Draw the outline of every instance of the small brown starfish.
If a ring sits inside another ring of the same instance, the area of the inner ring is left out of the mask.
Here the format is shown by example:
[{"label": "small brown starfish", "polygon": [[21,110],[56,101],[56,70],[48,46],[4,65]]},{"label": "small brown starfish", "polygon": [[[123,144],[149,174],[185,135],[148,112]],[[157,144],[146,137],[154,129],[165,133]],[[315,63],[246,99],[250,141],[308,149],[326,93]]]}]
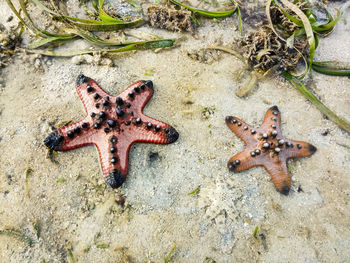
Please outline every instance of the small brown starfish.
[{"label": "small brown starfish", "polygon": [[230,116],[226,117],[226,123],[231,130],[243,140],[246,145],[243,151],[237,154],[230,159],[228,163],[228,169],[231,171],[237,172],[245,170],[255,166],[264,166],[271,176],[273,182],[278,191],[286,195],[289,193],[291,182],[287,167],[287,159],[297,157],[303,157],[312,155],[317,149],[312,145],[306,142],[289,140],[282,136],[281,127],[280,128],[281,122],[280,112],[277,106],[272,106],[267,112],[263,122],[259,128],[255,129],[238,118]]}]

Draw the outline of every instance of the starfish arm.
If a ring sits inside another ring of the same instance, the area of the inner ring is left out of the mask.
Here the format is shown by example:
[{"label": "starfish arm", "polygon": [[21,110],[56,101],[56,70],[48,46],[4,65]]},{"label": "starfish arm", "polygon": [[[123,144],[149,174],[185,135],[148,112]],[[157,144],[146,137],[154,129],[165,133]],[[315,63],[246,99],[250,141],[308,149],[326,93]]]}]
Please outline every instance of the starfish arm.
[{"label": "starfish arm", "polygon": [[121,93],[120,93],[118,97],[122,98],[124,102],[125,101],[130,103],[130,111],[134,111],[135,115],[140,114],[141,114],[143,109],[149,100],[153,95],[154,92],[153,85],[152,81],[142,81],[142,80],[136,82],[132,84],[126,89]]},{"label": "starfish arm", "polygon": [[83,128],[83,123],[87,123],[87,118],[80,121],[60,128],[50,134],[44,141],[44,143],[49,149],[57,151],[65,151],[75,149],[82,146],[94,144],[95,138],[97,131],[91,127]]},{"label": "starfish arm", "polygon": [[252,150],[245,148],[243,151],[235,155],[229,160],[227,165],[229,170],[231,171],[238,172],[251,168],[255,166],[259,166],[262,165],[262,164],[258,158],[252,158],[251,155],[250,156]]},{"label": "starfish arm", "polygon": [[273,162],[265,163],[264,166],[270,175],[275,186],[279,192],[286,195],[289,193],[291,182],[287,167],[286,161],[285,159],[281,159],[277,162]]},{"label": "starfish arm", "polygon": [[287,143],[289,142],[290,144],[290,146],[286,148],[285,152],[286,158],[305,157],[309,156],[316,152],[317,148],[311,144],[306,142],[290,140],[290,141],[287,141]]},{"label": "starfish arm", "polygon": [[[99,145],[99,149],[101,164],[103,175],[107,184],[113,188],[117,188],[121,186],[125,180],[128,174],[129,154],[130,148],[133,143],[132,139],[128,135],[128,133],[123,133],[121,134],[117,134],[110,136],[108,141],[103,141],[105,142],[103,148]],[[113,143],[113,138],[116,139]]]},{"label": "starfish arm", "polygon": [[102,99],[106,99],[104,98],[110,97],[110,100],[114,99],[114,97],[105,92],[98,84],[96,81],[88,77],[81,75],[79,75],[77,79],[77,92],[81,100],[88,115],[92,113],[92,109],[96,108],[96,104],[100,103]]},{"label": "starfish arm", "polygon": [[246,145],[248,144],[252,144],[257,141],[254,135],[255,133],[256,135],[256,130],[251,126],[238,118],[231,116],[227,116],[225,119],[227,126],[238,136],[243,140]]},{"label": "starfish arm", "polygon": [[139,117],[142,119],[142,123],[134,128],[134,138],[133,142],[149,143],[162,144],[169,144],[174,142],[178,139],[179,135],[177,131],[171,126],[166,123],[156,120],[143,114]]},{"label": "starfish arm", "polygon": [[277,106],[273,106],[269,108],[265,115],[263,122],[259,128],[260,131],[264,131],[265,132],[270,133],[274,130],[275,130],[279,133],[277,134],[281,134],[281,114]]},{"label": "starfish arm", "polygon": [[[130,143],[121,136],[116,137],[116,135],[112,134],[107,137],[101,133],[97,135],[99,136],[98,143],[96,144],[99,154],[101,168],[103,176],[107,184],[113,188],[117,188],[121,186],[125,180],[127,176],[128,172],[128,154],[130,146]],[[117,139],[112,142],[112,138]]]}]

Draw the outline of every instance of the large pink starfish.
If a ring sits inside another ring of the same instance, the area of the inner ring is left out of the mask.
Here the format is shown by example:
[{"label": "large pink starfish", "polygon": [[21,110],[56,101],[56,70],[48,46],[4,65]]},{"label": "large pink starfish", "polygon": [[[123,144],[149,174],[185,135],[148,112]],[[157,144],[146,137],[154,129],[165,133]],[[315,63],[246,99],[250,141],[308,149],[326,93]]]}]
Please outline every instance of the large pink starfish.
[{"label": "large pink starfish", "polygon": [[228,167],[230,171],[239,172],[255,166],[264,166],[271,176],[273,182],[278,191],[286,195],[288,194],[291,186],[290,177],[287,167],[287,159],[297,157],[303,157],[312,155],[316,151],[316,147],[306,142],[290,140],[283,137],[281,129],[281,115],[277,106],[273,106],[268,110],[260,127],[256,129],[236,117],[230,116],[226,117],[226,123],[231,130],[243,140],[246,145],[243,151],[237,154],[230,159],[228,163]]},{"label": "large pink starfish", "polygon": [[109,95],[93,80],[83,75],[79,75],[77,79],[77,91],[84,105],[87,115],[83,120],[60,128],[49,135],[44,141],[45,145],[49,148],[56,151],[65,151],[88,145],[96,145],[99,152],[102,171],[107,184],[114,188],[120,187],[125,180],[128,173],[128,160],[129,150],[132,144],[136,142],[141,142],[163,144],[168,144],[176,141],[179,135],[175,129],[166,123],[153,119],[143,114],[143,109],[146,104],[153,94],[153,83],[150,81],[139,81],[134,83],[116,97]]}]

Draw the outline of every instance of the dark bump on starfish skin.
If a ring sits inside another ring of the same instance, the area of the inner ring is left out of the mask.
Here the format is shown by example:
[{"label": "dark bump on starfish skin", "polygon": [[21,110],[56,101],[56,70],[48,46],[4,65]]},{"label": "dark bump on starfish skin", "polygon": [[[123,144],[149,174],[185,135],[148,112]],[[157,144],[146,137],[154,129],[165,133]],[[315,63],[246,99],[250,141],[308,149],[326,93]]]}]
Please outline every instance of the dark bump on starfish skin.
[{"label": "dark bump on starfish skin", "polygon": [[256,151],[255,149],[255,152],[258,156],[261,152],[261,150],[257,149]]},{"label": "dark bump on starfish skin", "polygon": [[87,87],[87,92],[90,93],[94,91],[95,91],[95,89],[89,85]]},{"label": "dark bump on starfish skin", "polygon": [[166,133],[166,139],[167,143],[171,143],[176,141],[178,139],[179,135],[179,134],[175,129],[171,127],[171,128],[166,129],[169,130]]},{"label": "dark bump on starfish skin", "polygon": [[89,115],[93,118],[96,116],[96,113],[93,112]]},{"label": "dark bump on starfish skin", "polygon": [[240,160],[235,160],[235,164],[238,165],[240,165]]},{"label": "dark bump on starfish skin", "polygon": [[232,162],[228,162],[227,166],[230,171],[235,171],[236,168],[236,164]]},{"label": "dark bump on starfish skin", "polygon": [[128,95],[130,98],[134,98],[135,93],[132,91],[131,90],[128,94]]},{"label": "dark bump on starfish skin", "polygon": [[118,108],[117,107],[116,112],[117,116],[122,117],[124,115],[124,111],[122,109]]},{"label": "dark bump on starfish skin", "polygon": [[142,122],[141,117],[140,119],[139,117],[135,119],[135,123],[137,124],[141,124]]},{"label": "dark bump on starfish skin", "polygon": [[94,123],[94,129],[99,129],[101,125],[99,124],[101,123]]},{"label": "dark bump on starfish skin", "polygon": [[150,80],[148,80],[144,82],[147,87],[153,90],[154,89],[153,84],[154,83]]},{"label": "dark bump on starfish skin", "polygon": [[79,134],[81,133],[81,128],[77,126],[77,127],[74,128],[74,133]]},{"label": "dark bump on starfish skin", "polygon": [[284,182],[284,185],[280,191],[283,195],[288,195],[290,190],[289,186]]},{"label": "dark bump on starfish skin", "polygon": [[238,122],[237,125],[240,126],[243,124],[240,122]]},{"label": "dark bump on starfish skin", "polygon": [[62,144],[64,140],[64,137],[56,132],[54,132],[45,138],[44,143],[49,149],[54,150],[56,151],[60,149]]},{"label": "dark bump on starfish skin", "polygon": [[148,124],[147,122],[147,128],[150,129],[151,129],[153,125],[151,125],[153,124],[149,122]]},{"label": "dark bump on starfish skin", "polygon": [[104,131],[105,133],[109,133],[110,131],[110,129],[106,127],[105,126]]},{"label": "dark bump on starfish skin", "polygon": [[278,128],[277,127],[275,124],[273,124],[270,126],[274,129]]},{"label": "dark bump on starfish skin", "polygon": [[72,131],[68,131],[67,133],[67,137],[71,139],[74,137],[74,132]]},{"label": "dark bump on starfish skin", "polygon": [[82,124],[82,128],[85,129],[87,129],[89,125],[87,124],[89,123],[83,122]]},{"label": "dark bump on starfish skin", "polygon": [[121,186],[125,180],[123,176],[121,175],[119,171],[115,169],[110,173],[108,177],[105,178],[106,183],[111,187],[113,188],[117,188]]},{"label": "dark bump on starfish skin", "polygon": [[252,129],[251,132],[251,134],[255,134],[256,132],[256,130]]},{"label": "dark bump on starfish skin", "polygon": [[141,89],[144,90],[146,86],[145,83],[142,83],[140,86]]},{"label": "dark bump on starfish skin", "polygon": [[139,93],[141,90],[139,86],[135,86],[137,87],[134,87],[134,91],[137,93]]},{"label": "dark bump on starfish skin", "polygon": [[311,144],[310,145],[309,143],[308,148],[311,153],[312,154],[316,152],[317,150],[317,148]]},{"label": "dark bump on starfish skin", "polygon": [[100,95],[97,93],[94,94],[94,99],[97,100],[100,98]]},{"label": "dark bump on starfish skin", "polygon": [[232,123],[233,121],[233,117],[231,116],[227,116],[225,119],[226,123]]},{"label": "dark bump on starfish skin", "polygon": [[161,130],[161,126],[160,125],[156,125],[158,126],[154,126],[156,127],[154,128],[156,132],[159,132]]},{"label": "dark bump on starfish skin", "polygon": [[278,132],[274,130],[271,134],[271,135],[275,137],[276,136],[278,135]]},{"label": "dark bump on starfish skin", "polygon": [[125,121],[125,125],[127,125],[127,126],[131,124],[131,121]]},{"label": "dark bump on starfish skin", "polygon": [[129,108],[131,107],[131,103],[128,102],[126,105],[128,109]]},{"label": "dark bump on starfish skin", "polygon": [[87,77],[82,74],[80,74],[77,78],[76,83],[77,85],[81,85],[87,82],[91,81],[91,78]]},{"label": "dark bump on starfish skin", "polygon": [[273,122],[274,121],[277,121],[277,117],[272,117]]},{"label": "dark bump on starfish skin", "polygon": [[116,152],[116,148],[115,147],[111,147],[110,150],[111,153],[115,153]]},{"label": "dark bump on starfish skin", "polygon": [[112,128],[116,127],[116,123],[117,124],[115,120],[107,120],[107,122],[108,126]]},{"label": "dark bump on starfish skin", "polygon": [[102,104],[104,107],[108,107],[110,104],[108,100],[104,100],[102,103]]},{"label": "dark bump on starfish skin", "polygon": [[253,152],[251,152],[251,156],[254,157],[256,156],[256,154],[253,150]]},{"label": "dark bump on starfish skin", "polygon": [[95,106],[97,109],[100,107],[100,103],[96,103]]},{"label": "dark bump on starfish skin", "polygon": [[111,162],[112,164],[116,164],[118,162],[118,158],[114,156],[113,158],[112,156]]},{"label": "dark bump on starfish skin", "polygon": [[[269,109],[277,112],[279,112],[279,110],[277,106],[275,105],[273,106]],[[274,115],[276,115],[275,113]]]},{"label": "dark bump on starfish skin", "polygon": [[114,144],[117,142],[117,139],[114,135],[110,140],[111,143]]},{"label": "dark bump on starfish skin", "polygon": [[105,119],[106,117],[106,113],[102,111],[99,113],[99,119]]},{"label": "dark bump on starfish skin", "polygon": [[297,148],[300,149],[302,148],[301,144],[297,144]]},{"label": "dark bump on starfish skin", "polygon": [[248,130],[248,126],[244,126],[244,130]]},{"label": "dark bump on starfish skin", "polygon": [[263,148],[268,149],[270,146],[270,144],[266,142],[262,145]]},{"label": "dark bump on starfish skin", "polygon": [[117,97],[116,100],[116,104],[120,106],[123,105],[124,102],[122,98],[121,97]]},{"label": "dark bump on starfish skin", "polygon": [[266,133],[265,132],[262,136],[262,138],[267,139],[268,138],[268,134]]}]

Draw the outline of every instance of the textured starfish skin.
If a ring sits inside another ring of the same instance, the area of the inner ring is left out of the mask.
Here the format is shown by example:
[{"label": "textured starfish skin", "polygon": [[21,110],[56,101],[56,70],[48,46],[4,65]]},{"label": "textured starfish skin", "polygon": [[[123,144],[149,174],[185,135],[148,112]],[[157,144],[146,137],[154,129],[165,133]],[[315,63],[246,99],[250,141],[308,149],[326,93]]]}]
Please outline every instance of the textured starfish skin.
[{"label": "textured starfish skin", "polygon": [[153,85],[151,81],[140,81],[136,82],[131,85],[116,97],[108,94],[93,80],[83,75],[79,75],[77,82],[77,91],[88,115],[83,120],[60,128],[53,132],[44,140],[44,144],[49,148],[56,151],[65,151],[88,145],[96,145],[99,153],[102,172],[105,180],[107,184],[114,188],[120,187],[127,177],[128,171],[128,157],[130,148],[133,143],[140,142],[147,143],[168,144],[174,142],[178,139],[179,135],[175,129],[166,123],[153,119],[143,114],[143,109],[147,102],[153,95]]},{"label": "textured starfish skin", "polygon": [[[226,117],[226,124],[233,132],[243,140],[246,145],[243,151],[237,154],[230,159],[228,163],[228,167],[230,171],[239,172],[255,166],[264,166],[269,173],[276,188],[283,194],[287,195],[289,192],[291,184],[290,177],[287,167],[287,159],[297,157],[304,157],[312,155],[317,149],[312,145],[306,142],[290,140],[283,137],[281,130],[281,115],[277,106],[273,106],[268,110],[260,127],[256,129],[252,127],[236,117],[230,116]],[[267,147],[266,142],[270,145]]]}]

